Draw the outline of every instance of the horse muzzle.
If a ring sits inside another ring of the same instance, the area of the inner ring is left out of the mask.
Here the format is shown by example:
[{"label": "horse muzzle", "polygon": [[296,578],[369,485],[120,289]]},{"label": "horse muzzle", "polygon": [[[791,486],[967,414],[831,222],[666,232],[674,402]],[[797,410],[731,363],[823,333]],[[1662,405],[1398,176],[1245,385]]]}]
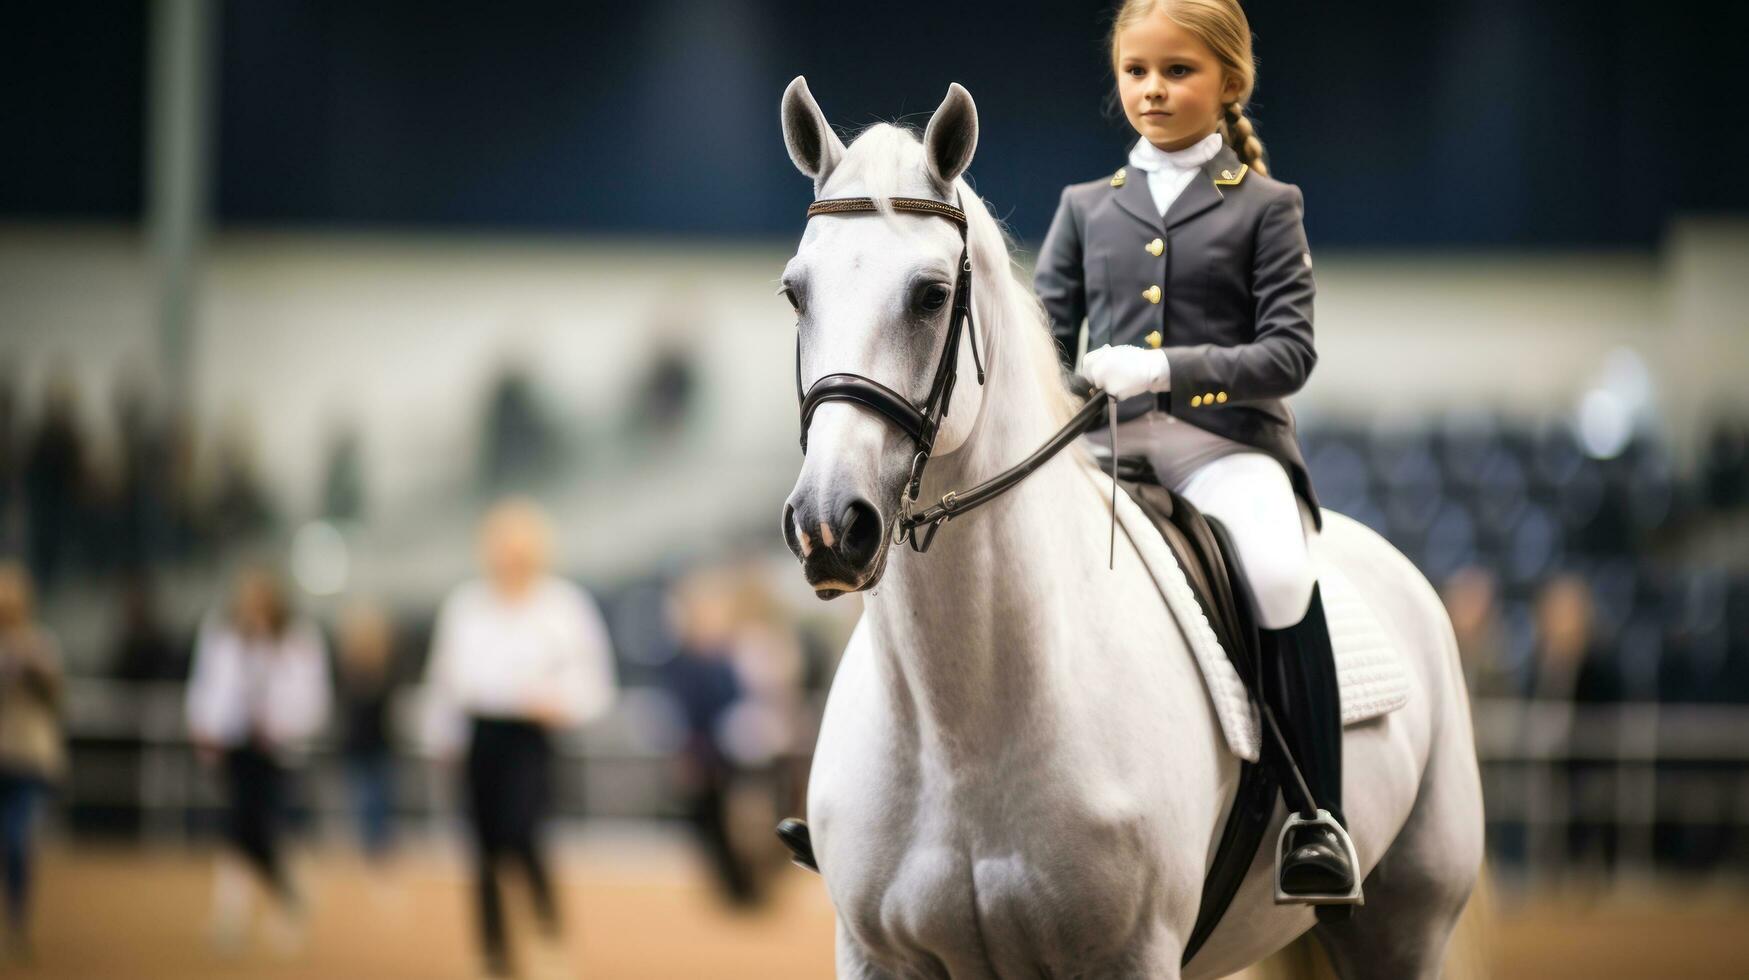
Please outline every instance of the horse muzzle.
[{"label": "horse muzzle", "polygon": [[876,585],[884,569],[886,549],[885,523],[875,505],[859,496],[843,499],[810,494],[798,489],[784,506],[783,531],[786,543],[801,563],[805,579],[821,599],[831,599],[848,592],[859,591]]}]

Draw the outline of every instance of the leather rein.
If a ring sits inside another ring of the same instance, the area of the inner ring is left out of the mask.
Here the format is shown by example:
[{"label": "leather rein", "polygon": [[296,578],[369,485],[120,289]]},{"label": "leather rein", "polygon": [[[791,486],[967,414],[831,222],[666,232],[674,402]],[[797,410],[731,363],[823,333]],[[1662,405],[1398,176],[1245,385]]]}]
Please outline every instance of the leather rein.
[{"label": "leather rein", "polygon": [[[802,386],[800,335],[798,330],[796,360],[796,385],[801,414],[801,449],[806,454],[808,429],[816,409],[827,401],[846,401],[871,409],[896,425],[910,437],[916,449],[893,538],[894,543],[908,542],[915,553],[927,552],[940,525],[995,498],[1015,486],[1085,432],[1097,426],[1107,399],[1095,396],[1037,450],[1016,465],[964,491],[949,491],[936,503],[914,513],[912,508],[920,492],[922,473],[930,457],[941,422],[946,418],[957,377],[957,360],[961,334],[969,332],[979,385],[986,381],[971,310],[972,269],[967,242],[968,220],[960,207],[929,199],[895,197],[888,200],[893,211],[939,216],[954,222],[960,233],[962,245],[946,340],[927,395],[921,406],[875,380],[848,371],[824,375],[804,391]],[[872,198],[839,198],[814,201],[807,210],[807,216],[865,213],[882,210]]]}]

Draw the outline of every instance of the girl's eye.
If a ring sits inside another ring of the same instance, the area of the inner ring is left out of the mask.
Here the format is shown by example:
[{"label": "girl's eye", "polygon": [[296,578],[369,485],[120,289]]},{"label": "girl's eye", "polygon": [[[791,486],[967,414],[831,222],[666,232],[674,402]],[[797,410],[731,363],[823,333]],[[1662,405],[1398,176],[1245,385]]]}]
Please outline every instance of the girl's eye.
[{"label": "girl's eye", "polygon": [[1133,66],[1125,70],[1132,77],[1141,77],[1145,75],[1145,69]]},{"label": "girl's eye", "polygon": [[1183,77],[1189,74],[1191,70],[1188,66],[1180,65],[1174,65],[1168,70],[1168,74],[1174,77]]}]

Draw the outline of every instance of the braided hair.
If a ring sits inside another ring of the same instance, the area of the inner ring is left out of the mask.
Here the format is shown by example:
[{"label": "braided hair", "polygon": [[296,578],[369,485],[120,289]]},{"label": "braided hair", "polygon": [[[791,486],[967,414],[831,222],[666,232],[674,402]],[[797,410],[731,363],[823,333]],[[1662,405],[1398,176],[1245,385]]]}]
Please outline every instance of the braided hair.
[{"label": "braided hair", "polygon": [[1252,121],[1245,113],[1243,105],[1237,101],[1224,105],[1224,117],[1221,127],[1224,140],[1250,169],[1261,174],[1268,175],[1269,171],[1265,161],[1263,144],[1256,134]]}]

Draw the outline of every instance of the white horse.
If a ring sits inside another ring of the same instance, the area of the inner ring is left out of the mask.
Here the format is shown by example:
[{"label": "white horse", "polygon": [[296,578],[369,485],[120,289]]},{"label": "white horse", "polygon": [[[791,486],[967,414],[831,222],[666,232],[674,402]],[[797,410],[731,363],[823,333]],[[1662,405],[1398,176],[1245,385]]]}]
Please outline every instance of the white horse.
[{"label": "white horse", "polygon": [[[897,425],[863,405],[834,400],[813,416],[803,466],[784,512],[785,535],[822,598],[866,589],[865,611],[836,672],[816,750],[807,805],[816,856],[838,916],[836,967],[841,977],[1215,977],[1244,968],[1314,928],[1343,978],[1433,978],[1482,859],[1481,797],[1468,708],[1451,628],[1434,590],[1406,559],[1365,527],[1331,512],[1314,547],[1362,589],[1409,668],[1411,695],[1405,708],[1347,731],[1343,798],[1365,877],[1365,905],[1349,923],[1317,925],[1311,908],[1272,904],[1271,854],[1261,853],[1219,927],[1186,970],[1179,963],[1238,774],[1192,654],[1137,548],[1161,543],[1119,540],[1115,570],[1107,570],[1108,488],[1085,451],[1063,453],[990,506],[945,525],[927,555],[890,543],[915,447]],[[930,120],[923,140],[892,125],[873,125],[845,148],[798,77],[784,93],[781,118],[790,155],[821,197],[926,198],[960,205],[967,214],[977,336],[989,375],[975,384],[971,350],[960,346],[958,392],[925,473],[923,502],[980,481],[1022,459],[1057,429],[1074,410],[1035,296],[1015,277],[1004,233],[962,176],[976,147],[976,107],[957,83]],[[954,223],[922,213],[815,216],[781,279],[798,312],[800,382],[853,371],[920,401],[943,348],[947,305],[962,242]]]}]

